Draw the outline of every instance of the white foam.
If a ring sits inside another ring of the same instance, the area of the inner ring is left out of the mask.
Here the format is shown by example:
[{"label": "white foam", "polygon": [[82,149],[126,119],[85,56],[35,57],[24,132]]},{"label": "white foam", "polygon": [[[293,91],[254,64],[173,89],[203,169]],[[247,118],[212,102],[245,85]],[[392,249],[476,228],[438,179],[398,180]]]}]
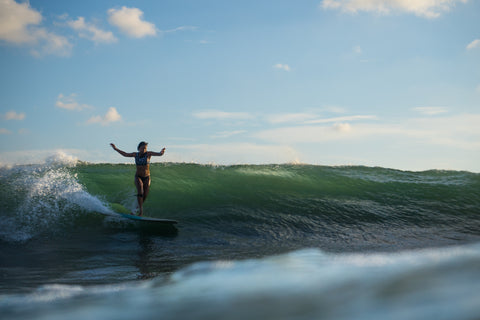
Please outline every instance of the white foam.
[{"label": "white foam", "polygon": [[80,183],[76,174],[71,170],[77,163],[77,159],[62,152],[53,155],[40,165],[16,166],[9,169],[3,168],[2,175],[6,187],[12,189],[12,212],[4,213],[9,218],[2,221],[0,225],[0,237],[7,241],[24,242],[39,233],[53,227],[61,220],[65,221],[65,215],[78,214],[83,211],[90,212],[107,212],[108,208],[100,199],[88,193]]},{"label": "white foam", "polygon": [[50,165],[56,164],[57,165],[61,165],[74,166],[78,162],[78,158],[72,155],[66,153],[65,151],[61,150],[56,150],[53,154],[48,156],[45,160],[45,164]]}]

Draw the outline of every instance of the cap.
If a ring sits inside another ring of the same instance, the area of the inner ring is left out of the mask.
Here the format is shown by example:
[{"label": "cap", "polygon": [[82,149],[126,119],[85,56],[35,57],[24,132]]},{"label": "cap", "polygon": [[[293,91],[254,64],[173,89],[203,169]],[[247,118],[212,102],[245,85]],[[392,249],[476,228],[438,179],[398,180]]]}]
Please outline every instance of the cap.
[{"label": "cap", "polygon": [[141,141],[138,146],[137,149],[138,150],[142,147],[148,145],[148,143],[144,141]]}]

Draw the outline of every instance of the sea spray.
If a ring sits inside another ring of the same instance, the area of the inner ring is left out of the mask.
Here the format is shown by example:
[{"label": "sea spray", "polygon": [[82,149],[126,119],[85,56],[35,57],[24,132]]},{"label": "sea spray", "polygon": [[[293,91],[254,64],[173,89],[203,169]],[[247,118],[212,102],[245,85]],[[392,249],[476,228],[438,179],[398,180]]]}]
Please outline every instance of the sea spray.
[{"label": "sea spray", "polygon": [[5,219],[0,224],[0,234],[4,239],[22,241],[28,240],[37,234],[47,231],[53,232],[73,220],[76,214],[87,211],[105,212],[108,208],[104,205],[100,199],[86,192],[84,186],[79,183],[76,174],[72,171],[77,163],[75,159],[60,157],[53,157],[46,160],[45,164],[17,166],[12,168],[1,168],[2,183],[2,201],[6,206],[3,213]]}]

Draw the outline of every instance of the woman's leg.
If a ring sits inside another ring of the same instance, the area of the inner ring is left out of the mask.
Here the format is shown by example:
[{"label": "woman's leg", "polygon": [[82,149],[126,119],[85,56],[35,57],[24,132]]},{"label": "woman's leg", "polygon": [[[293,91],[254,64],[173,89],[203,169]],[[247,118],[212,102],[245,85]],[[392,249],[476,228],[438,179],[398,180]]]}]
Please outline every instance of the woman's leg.
[{"label": "woman's leg", "polygon": [[150,177],[147,177],[143,182],[143,201],[144,203],[146,199],[149,192],[150,184]]},{"label": "woman's leg", "polygon": [[137,200],[139,212],[140,217],[142,214],[143,216],[143,210],[144,192],[144,186],[141,178],[137,176],[135,176],[135,185],[137,189]]}]

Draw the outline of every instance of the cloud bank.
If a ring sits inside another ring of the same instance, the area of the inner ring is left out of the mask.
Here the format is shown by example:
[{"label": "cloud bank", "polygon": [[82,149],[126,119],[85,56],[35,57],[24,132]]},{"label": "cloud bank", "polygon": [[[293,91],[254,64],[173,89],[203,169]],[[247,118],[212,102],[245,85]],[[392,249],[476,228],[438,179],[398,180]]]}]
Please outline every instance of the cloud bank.
[{"label": "cloud bank", "polygon": [[426,18],[437,18],[441,16],[441,14],[448,12],[455,7],[457,3],[465,3],[469,0],[388,0],[323,0],[320,5],[323,9],[338,10],[347,13],[357,13],[361,11],[368,12],[373,12],[379,14],[390,14],[394,12],[408,13],[412,13],[418,16]]}]

